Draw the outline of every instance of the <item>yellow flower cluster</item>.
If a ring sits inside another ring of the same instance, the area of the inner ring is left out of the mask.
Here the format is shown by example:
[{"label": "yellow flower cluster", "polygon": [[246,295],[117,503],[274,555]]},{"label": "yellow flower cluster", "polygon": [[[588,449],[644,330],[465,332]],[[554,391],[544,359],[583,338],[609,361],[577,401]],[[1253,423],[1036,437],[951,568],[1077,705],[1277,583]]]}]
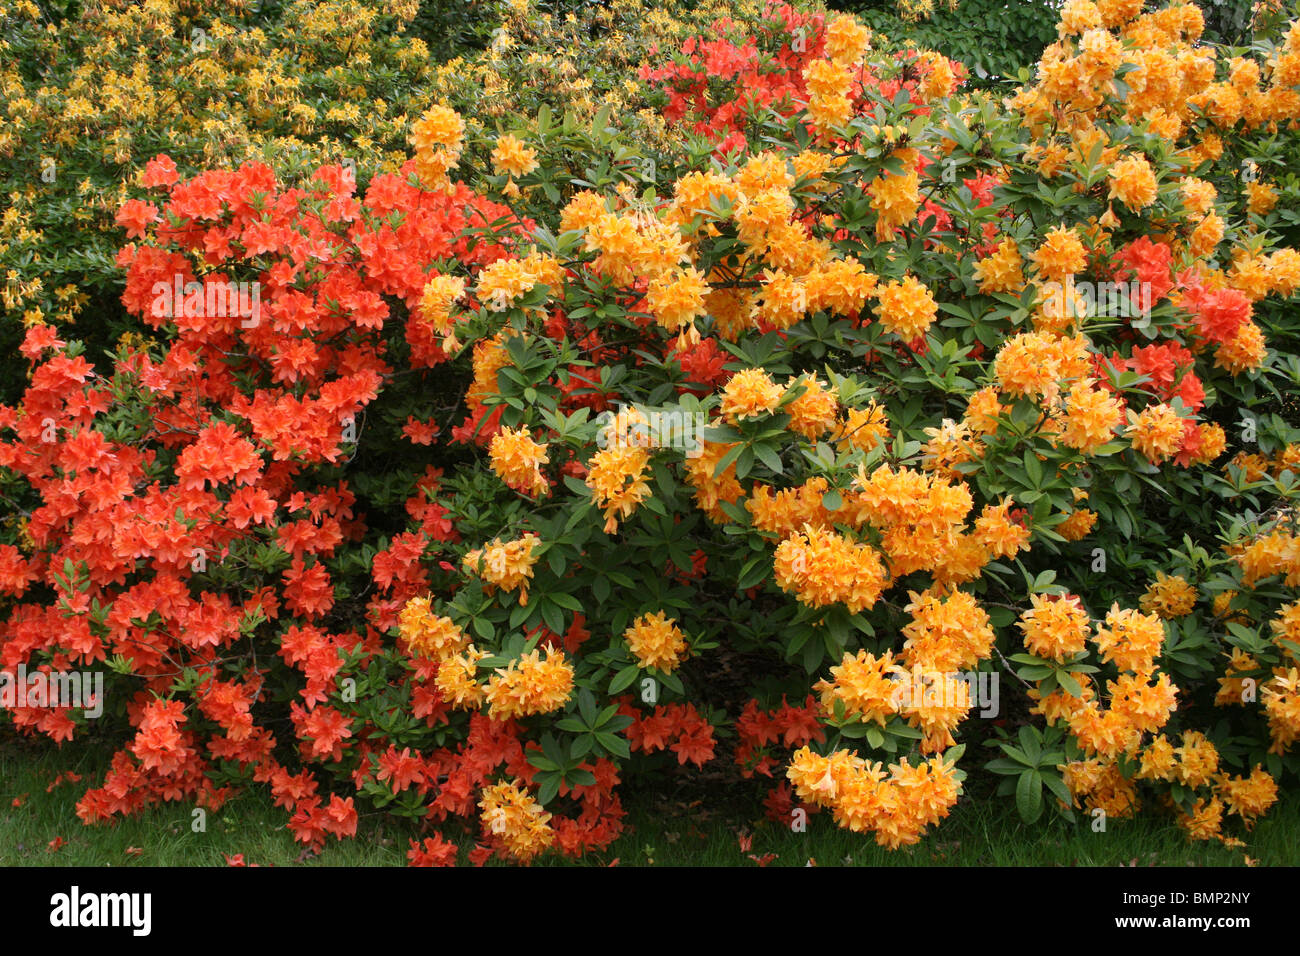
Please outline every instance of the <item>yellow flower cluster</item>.
[{"label": "yellow flower cluster", "polygon": [[1196,600],[1196,590],[1182,576],[1170,575],[1158,571],[1155,580],[1141,597],[1139,603],[1141,610],[1149,614],[1154,614],[1163,619],[1170,619],[1185,616],[1193,610]]},{"label": "yellow flower cluster", "polygon": [[426,597],[416,597],[408,601],[399,614],[399,631],[413,655],[440,661],[463,651],[471,644],[468,636],[449,618],[433,614],[430,605],[430,600]]},{"label": "yellow flower cluster", "polygon": [[656,668],[665,672],[672,672],[682,661],[687,651],[687,645],[685,637],[673,618],[669,618],[661,611],[654,614],[644,614],[625,630],[623,637],[632,653],[642,668]]},{"label": "yellow flower cluster", "polygon": [[452,655],[442,660],[435,680],[440,696],[454,708],[469,710],[477,709],[484,700],[484,689],[477,679],[477,663],[490,655],[469,644],[461,653]]},{"label": "yellow flower cluster", "polygon": [[549,493],[550,487],[540,468],[549,461],[547,445],[535,442],[525,428],[514,429],[503,428],[492,439],[489,446],[489,453],[493,469],[506,485],[519,492],[537,496]]},{"label": "yellow flower cluster", "polygon": [[499,538],[483,548],[475,549],[467,553],[462,560],[462,565],[466,571],[479,575],[491,586],[505,590],[520,589],[519,605],[526,605],[528,585],[533,573],[533,567],[537,560],[536,547],[539,543],[538,536],[528,531],[521,538],[502,543]]},{"label": "yellow flower cluster", "polygon": [[[650,456],[650,450],[633,442],[626,433],[610,427],[607,431],[606,447],[593,455],[588,464],[588,473],[584,483],[592,490],[592,502],[604,509],[605,521],[604,530],[608,535],[617,531],[619,521],[628,518],[640,503],[651,495],[651,490],[647,479]],[[626,416],[619,416],[631,422],[645,423],[645,417],[634,410]]]},{"label": "yellow flower cluster", "polygon": [[522,862],[529,862],[554,843],[555,834],[549,823],[552,816],[525,790],[512,783],[503,783],[483,788],[480,798],[481,821],[486,832],[501,842],[511,855]]},{"label": "yellow flower cluster", "polygon": [[458,165],[464,142],[465,128],[461,116],[452,108],[440,104],[430,107],[411,127],[410,142],[414,149],[417,171],[427,185],[436,186],[446,183],[448,172]]},{"label": "yellow flower cluster", "polygon": [[909,592],[910,603],[903,609],[913,618],[901,631],[905,639],[901,660],[910,668],[922,668],[951,672],[973,667],[991,654],[994,636],[987,614],[969,593],[954,590],[946,595],[932,589],[922,593]]},{"label": "yellow flower cluster", "polygon": [[1079,808],[1082,797],[1082,806],[1091,811],[1100,808],[1108,818],[1120,819],[1133,815],[1141,807],[1135,783],[1125,776],[1116,762],[1093,758],[1072,762],[1061,767],[1063,781],[1074,799],[1074,806]]},{"label": "yellow flower cluster", "polygon": [[456,352],[459,347],[452,334],[454,321],[451,316],[451,307],[464,293],[467,284],[463,278],[446,275],[436,275],[427,282],[422,293],[417,312],[420,319],[428,323],[438,335],[444,336],[443,347],[447,352]]},{"label": "yellow flower cluster", "polygon": [[488,681],[485,696],[491,718],[501,720],[552,712],[562,708],[572,694],[574,671],[562,652],[549,648],[544,660],[537,649],[512,661],[507,667],[497,669]]},{"label": "yellow flower cluster", "polygon": [[868,544],[853,542],[832,531],[807,526],[804,532],[791,535],[778,544],[774,557],[775,582],[784,590],[795,594],[801,602],[811,607],[820,607],[841,602],[853,613],[873,607],[888,583],[889,575],[878,551]]},{"label": "yellow flower cluster", "polygon": [[892,849],[917,843],[927,828],[945,818],[960,796],[961,784],[952,767],[935,757],[913,768],[906,759],[890,767],[887,775],[879,763],[871,764],[847,751],[837,751],[829,757],[819,756],[804,746],[792,756],[787,775],[800,799],[832,811],[837,824],[857,833],[871,832],[880,846]]},{"label": "yellow flower cluster", "polygon": [[538,165],[536,149],[525,146],[522,140],[512,134],[506,134],[499,138],[492,152],[491,157],[494,166],[498,172],[517,178],[524,176],[536,169]]},{"label": "yellow flower cluster", "polygon": [[1025,646],[1031,654],[1058,662],[1062,662],[1085,651],[1091,623],[1088,613],[1083,608],[1078,598],[1071,595],[1058,598],[1033,593],[1030,597],[1031,608],[1021,614],[1018,626],[1023,632]]},{"label": "yellow flower cluster", "polygon": [[1172,406],[1166,403],[1157,403],[1148,406],[1138,413],[1129,412],[1130,421],[1127,435],[1134,448],[1154,464],[1158,464],[1175,455],[1181,446],[1184,429],[1183,420]]}]

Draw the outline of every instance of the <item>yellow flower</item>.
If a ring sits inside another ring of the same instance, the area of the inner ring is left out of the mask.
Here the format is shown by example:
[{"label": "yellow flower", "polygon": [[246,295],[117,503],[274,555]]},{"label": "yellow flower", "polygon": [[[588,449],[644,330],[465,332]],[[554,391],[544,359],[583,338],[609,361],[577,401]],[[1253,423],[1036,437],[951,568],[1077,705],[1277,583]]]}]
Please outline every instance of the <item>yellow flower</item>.
[{"label": "yellow flower", "polygon": [[521,538],[502,543],[499,538],[483,548],[472,550],[462,558],[462,566],[471,573],[479,574],[491,585],[506,590],[520,589],[519,605],[527,605],[527,588],[538,556],[534,553],[539,540],[538,536],[528,531]]},{"label": "yellow flower", "polygon": [[1139,605],[1144,612],[1153,613],[1163,619],[1171,619],[1187,615],[1192,612],[1196,599],[1196,590],[1184,579],[1177,575],[1169,576],[1157,570],[1156,581],[1151,584],[1139,600]]},{"label": "yellow flower", "polygon": [[399,615],[399,629],[402,637],[413,654],[435,660],[442,660],[461,652],[470,644],[469,638],[450,618],[432,614],[428,597],[417,597],[408,601]]},{"label": "yellow flower", "polygon": [[1277,800],[1278,788],[1272,776],[1256,765],[1249,777],[1231,777],[1225,774],[1220,777],[1217,789],[1219,795],[1223,797],[1230,813],[1234,813],[1241,817],[1247,829],[1252,828],[1256,818],[1266,812]]},{"label": "yellow flower", "polygon": [[535,495],[542,495],[549,492],[549,485],[541,470],[541,466],[548,463],[549,459],[546,445],[535,442],[525,428],[513,429],[505,427],[491,439],[489,450],[492,467],[506,485],[519,492]]},{"label": "yellow flower", "polygon": [[853,16],[846,14],[839,14],[833,18],[826,28],[825,35],[825,53],[838,63],[856,64],[870,47],[871,30],[861,24]]},{"label": "yellow flower", "polygon": [[770,413],[777,407],[784,393],[784,389],[773,381],[761,368],[749,368],[741,371],[732,376],[723,389],[720,412],[732,425],[742,419],[756,417]]},{"label": "yellow flower", "polygon": [[1049,231],[1044,241],[1030,257],[1035,264],[1039,273],[1045,280],[1063,282],[1067,276],[1071,276],[1083,270],[1087,261],[1086,250],[1073,229],[1057,227]]},{"label": "yellow flower", "polygon": [[542,660],[537,649],[514,660],[506,668],[498,668],[489,680],[485,694],[490,716],[496,720],[550,713],[562,708],[572,694],[574,673],[564,654],[549,647],[546,658]]},{"label": "yellow flower", "polygon": [[804,532],[787,537],[777,548],[774,557],[776,583],[784,590],[795,594],[801,603],[814,608],[842,602],[852,614],[875,605],[888,582],[888,574],[879,553],[868,544],[855,543],[831,531],[807,527]]},{"label": "yellow flower", "polygon": [[1184,428],[1183,421],[1174,408],[1166,403],[1158,403],[1149,406],[1136,414],[1130,412],[1130,423],[1127,434],[1134,448],[1154,464],[1159,464],[1175,454],[1181,446]]},{"label": "yellow flower", "polygon": [[479,804],[484,830],[502,843],[510,854],[522,862],[529,862],[554,842],[554,831],[549,825],[552,815],[544,811],[542,807],[526,790],[522,790],[512,783],[500,783],[483,789]]},{"label": "yellow flower", "polygon": [[1222,823],[1223,807],[1219,799],[1215,797],[1207,802],[1204,798],[1198,799],[1189,813],[1179,813],[1177,820],[1180,827],[1187,831],[1189,840],[1209,840],[1220,836],[1220,828]]},{"label": "yellow flower", "polygon": [[1150,675],[1165,640],[1164,624],[1160,618],[1153,614],[1145,614],[1133,609],[1120,609],[1116,603],[1107,614],[1104,624],[1098,630],[1094,640],[1103,660],[1114,663],[1121,671],[1128,670],[1142,676]]},{"label": "yellow flower", "polygon": [[803,393],[788,403],[784,409],[791,417],[790,429],[813,441],[817,440],[828,430],[835,426],[838,412],[838,402],[835,395],[818,381],[815,376],[804,376],[792,384],[805,386]]},{"label": "yellow flower", "polygon": [[994,639],[988,616],[969,592],[953,591],[944,596],[939,590],[931,589],[920,594],[909,592],[910,602],[904,609],[913,619],[901,630],[905,639],[901,659],[910,668],[922,667],[944,671],[954,671],[973,666],[990,655]]},{"label": "yellow flower", "polygon": [[656,668],[670,673],[681,663],[687,650],[686,638],[672,617],[668,619],[662,611],[655,614],[643,614],[624,632],[623,637],[642,668]]},{"label": "yellow flower", "polygon": [[693,325],[693,320],[706,312],[705,295],[709,289],[702,272],[692,267],[667,272],[651,282],[648,288],[646,301],[648,309],[662,327],[670,331],[680,331]]},{"label": "yellow flower", "polygon": [[864,722],[873,721],[883,727],[890,716],[898,712],[897,694],[900,686],[898,681],[906,672],[895,661],[891,651],[878,658],[864,650],[859,650],[856,655],[845,653],[840,664],[830,668],[831,681],[821,680],[812,689],[820,694],[823,713],[834,715],[836,701],[842,701],[847,716],[858,718]]},{"label": "yellow flower", "polygon": [[924,334],[931,327],[937,314],[937,305],[927,287],[913,276],[908,275],[901,281],[890,281],[878,289],[879,316],[882,326],[888,331],[896,334],[906,341],[910,341]]},{"label": "yellow flower", "polygon": [[461,653],[451,655],[441,661],[435,682],[441,697],[454,707],[461,709],[473,709],[479,707],[484,698],[484,690],[476,681],[477,661],[489,656],[486,652],[478,651],[471,643]]},{"label": "yellow flower", "polygon": [[1082,380],[1072,385],[1067,395],[1065,413],[1065,427],[1061,434],[1062,443],[1089,455],[1110,441],[1124,421],[1123,406],[1109,392],[1094,387],[1090,380]]},{"label": "yellow flower", "polygon": [[1155,174],[1145,156],[1135,153],[1116,163],[1110,170],[1110,197],[1120,199],[1132,212],[1137,212],[1154,203],[1157,195],[1157,183]]},{"label": "yellow flower", "polygon": [[1266,354],[1266,345],[1261,329],[1248,318],[1238,328],[1231,338],[1219,345],[1215,355],[1215,365],[1230,372],[1235,375],[1258,368],[1262,365]]},{"label": "yellow flower", "polygon": [[871,197],[870,206],[878,215],[875,231],[877,241],[883,243],[893,240],[898,228],[912,222],[916,217],[920,202],[919,175],[914,168],[907,172],[900,174],[885,173],[870,182],[867,189]]},{"label": "yellow flower", "polygon": [[466,284],[463,278],[444,275],[436,275],[425,284],[419,305],[419,313],[421,318],[430,323],[436,332],[445,335],[451,331],[452,323],[450,316],[450,307],[463,294]]},{"label": "yellow flower", "polygon": [[651,494],[646,477],[650,456],[648,449],[620,443],[597,452],[590,460],[585,484],[593,490],[593,503],[604,508],[606,521],[604,529],[607,534],[617,531],[619,520],[628,518],[640,503]]},{"label": "yellow flower", "polygon": [[832,437],[842,449],[850,447],[865,451],[869,451],[881,442],[889,440],[890,434],[887,416],[884,407],[873,400],[863,409],[848,408],[845,412],[845,420],[836,425]]},{"label": "yellow flower", "polygon": [[1023,262],[1015,240],[1009,237],[1002,240],[992,254],[978,261],[974,267],[974,275],[982,293],[988,294],[1002,292],[1019,293],[1025,284],[1022,270]]},{"label": "yellow flower", "polygon": [[498,139],[491,155],[491,160],[497,172],[507,174],[515,178],[523,177],[538,167],[537,150],[525,146],[521,140],[512,134],[505,134]]},{"label": "yellow flower", "polygon": [[513,302],[533,288],[538,283],[538,276],[523,259],[500,259],[481,270],[475,292],[475,297],[493,311],[505,311]]},{"label": "yellow flower", "polygon": [[1086,649],[1090,623],[1087,612],[1075,596],[1052,598],[1038,594],[1030,594],[1031,607],[1021,615],[1019,626],[1024,633],[1024,645],[1030,654],[1059,661],[1072,657]]}]

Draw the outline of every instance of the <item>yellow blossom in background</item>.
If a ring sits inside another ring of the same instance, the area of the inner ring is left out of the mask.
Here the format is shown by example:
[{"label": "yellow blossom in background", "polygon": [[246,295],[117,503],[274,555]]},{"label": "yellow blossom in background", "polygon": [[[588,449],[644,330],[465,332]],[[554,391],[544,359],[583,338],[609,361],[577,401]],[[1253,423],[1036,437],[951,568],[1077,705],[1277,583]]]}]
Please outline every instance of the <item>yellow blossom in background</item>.
[{"label": "yellow blossom in background", "polygon": [[1154,613],[1164,620],[1185,616],[1193,610],[1196,599],[1196,590],[1183,578],[1176,575],[1167,575],[1163,572],[1157,571],[1155,580],[1141,597],[1139,605],[1144,613]]}]

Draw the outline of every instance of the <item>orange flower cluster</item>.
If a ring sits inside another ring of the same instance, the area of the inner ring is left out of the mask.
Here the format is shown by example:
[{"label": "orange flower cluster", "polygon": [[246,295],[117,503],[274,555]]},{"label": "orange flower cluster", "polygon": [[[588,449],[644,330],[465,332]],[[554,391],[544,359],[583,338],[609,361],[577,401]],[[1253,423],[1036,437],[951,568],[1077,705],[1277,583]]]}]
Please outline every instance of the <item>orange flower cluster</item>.
[{"label": "orange flower cluster", "polygon": [[872,832],[880,846],[892,849],[917,843],[927,828],[945,818],[961,794],[960,780],[952,767],[935,757],[913,768],[906,758],[890,767],[887,775],[879,763],[871,764],[847,751],[837,751],[828,757],[820,756],[804,746],[792,756],[787,776],[801,800],[832,811],[837,824],[857,833]]},{"label": "orange flower cluster", "polygon": [[479,803],[484,831],[505,846],[509,853],[521,862],[529,862],[553,843],[556,835],[550,825],[551,815],[525,790],[519,788],[515,783],[502,783],[483,788]]},{"label": "orange flower cluster", "polygon": [[541,466],[549,462],[546,445],[535,442],[525,428],[516,429],[504,428],[491,439],[489,451],[493,469],[507,486],[517,491],[537,496],[547,494],[551,488],[541,470]]},{"label": "orange flower cluster", "polygon": [[542,659],[537,649],[510,662],[507,667],[498,669],[488,681],[485,696],[491,717],[496,720],[508,720],[512,718],[553,712],[563,706],[572,694],[574,674],[573,669],[562,653],[548,647],[546,658]]},{"label": "orange flower cluster", "polygon": [[656,668],[669,673],[681,663],[687,650],[685,637],[673,618],[668,618],[662,611],[654,614],[643,614],[624,632],[623,637],[642,668]]},{"label": "orange flower cluster", "polygon": [[502,543],[499,539],[495,539],[487,546],[469,551],[462,559],[462,566],[467,572],[481,576],[490,586],[507,590],[519,589],[519,605],[526,605],[528,585],[538,556],[534,552],[541,539],[529,531],[518,539]]}]

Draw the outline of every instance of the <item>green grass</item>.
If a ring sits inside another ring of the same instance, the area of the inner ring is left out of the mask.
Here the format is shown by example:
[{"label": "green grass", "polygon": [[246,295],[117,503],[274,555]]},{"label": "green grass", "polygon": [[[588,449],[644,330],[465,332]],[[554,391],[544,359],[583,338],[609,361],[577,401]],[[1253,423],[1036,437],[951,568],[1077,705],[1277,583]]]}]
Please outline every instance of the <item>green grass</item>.
[{"label": "green grass", "polygon": [[[1300,800],[1292,794],[1246,835],[1246,849],[1230,849],[1219,843],[1190,843],[1168,815],[1151,811],[1134,820],[1111,821],[1106,833],[1093,833],[1085,819],[1075,826],[1054,819],[1023,825],[1008,799],[966,799],[917,846],[890,853],[866,838],[837,829],[825,814],[810,817],[806,833],[796,833],[744,812],[730,819],[692,805],[698,801],[634,793],[628,800],[630,829],[614,845],[582,862],[599,865],[756,866],[750,855],[777,854],[768,865],[844,865],[867,866],[1243,866],[1247,854],[1260,865],[1295,865],[1300,838]],[[409,838],[418,835],[418,824],[374,814],[362,816],[356,840],[329,842],[319,856],[302,861],[301,849],[284,826],[288,816],[273,805],[266,787],[250,790],[207,817],[206,832],[192,831],[192,805],[173,802],[112,824],[87,827],[75,816],[75,804],[82,792],[102,778],[104,755],[86,749],[40,750],[19,742],[0,743],[0,866],[156,866],[225,865],[227,854],[243,854],[246,861],[263,865],[362,866],[405,865]],[[46,789],[65,770],[83,774],[82,781]],[[741,833],[752,840],[748,853],[740,849]],[[543,865],[573,865],[566,860],[542,860]],[[67,841],[56,851],[48,847],[57,837]]]}]

